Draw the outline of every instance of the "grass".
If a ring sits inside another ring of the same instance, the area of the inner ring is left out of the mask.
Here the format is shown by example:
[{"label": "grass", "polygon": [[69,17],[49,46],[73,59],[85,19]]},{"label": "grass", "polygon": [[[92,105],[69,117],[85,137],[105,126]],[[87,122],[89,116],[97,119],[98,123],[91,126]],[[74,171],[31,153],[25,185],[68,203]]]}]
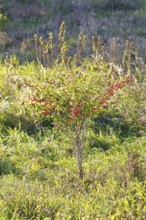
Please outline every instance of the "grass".
[{"label": "grass", "polygon": [[[145,152],[146,137],[130,140],[126,140],[121,144],[116,136],[114,142],[112,136],[107,137],[103,136],[103,139],[107,138],[110,143],[110,149],[103,151],[100,147],[92,148],[84,155],[85,159],[84,165],[85,173],[84,181],[77,180],[77,171],[73,155],[68,155],[66,150],[63,146],[63,138],[60,142],[46,132],[43,136],[37,136],[30,137],[24,132],[14,129],[9,129],[6,135],[0,139],[1,150],[0,154],[1,158],[1,178],[0,182],[1,188],[1,219],[46,219],[94,219],[98,218],[103,219],[145,219],[145,156]],[[100,145],[99,140],[96,140]]]},{"label": "grass", "polygon": [[[137,47],[145,42],[144,31],[142,27],[137,29],[145,18],[144,14],[145,8],[141,9],[141,1],[137,0],[136,10],[128,8],[125,12],[118,8],[111,10],[106,2],[111,4],[111,0],[101,1],[100,9],[98,14],[93,15],[94,10],[91,6],[96,5],[96,1],[92,0],[93,5],[89,5],[88,1],[84,1],[84,8],[81,0],[71,7],[70,3],[61,4],[57,5],[58,1],[41,1],[36,0],[33,4],[29,2],[29,9],[22,16],[21,25],[17,25],[20,18],[19,13],[22,9],[22,5],[27,8],[28,1],[6,1],[2,4],[8,13],[8,17],[11,21],[4,30],[13,37],[11,46],[3,48],[4,52],[8,48],[8,56],[0,60],[0,198],[0,220],[64,220],[146,220],[146,214],[146,129],[146,103],[145,99],[146,89],[146,71],[145,62],[140,56],[145,53],[144,47],[138,52],[137,48],[129,41],[124,45],[124,39],[128,36],[126,32],[129,26],[130,34],[134,33]],[[93,95],[101,94],[113,84],[119,83],[130,75],[134,79],[113,95],[108,106],[104,106],[101,112],[87,117],[84,144],[84,150],[82,151],[84,175],[82,179],[78,177],[79,170],[77,166],[76,151],[74,144],[76,135],[76,123],[80,123],[81,118],[74,115],[73,121],[70,125],[70,119],[64,114],[70,114],[70,107],[66,101],[67,97],[71,106],[82,105],[86,104],[84,113],[94,106],[97,100],[91,101]],[[57,111],[57,114],[50,113],[42,118],[43,102],[28,102],[31,97],[40,100],[44,98],[59,103],[63,100],[63,104],[57,105],[56,110],[51,103],[51,111]],[[91,38],[82,34],[78,37],[79,29],[87,31],[90,29],[89,34],[94,34],[97,29],[104,34],[107,44],[103,45],[100,38],[94,40],[91,46]],[[61,26],[59,34],[58,27],[63,17],[67,22],[73,28],[67,32],[67,39],[65,39],[65,26]],[[37,32],[43,35],[41,42],[37,39],[37,49],[33,43],[33,35]],[[46,39],[50,30],[54,30],[53,44]],[[123,37],[111,39],[112,36],[118,36],[119,28]],[[16,55],[10,56],[12,47]],[[44,53],[47,45],[49,48],[48,53]],[[50,12],[46,9],[50,3]],[[99,18],[102,25],[98,25]],[[111,33],[108,28],[113,27]],[[65,118],[69,120],[64,124]],[[132,3],[128,0],[126,4]],[[105,8],[101,6],[104,2]],[[13,31],[16,33],[14,38]],[[36,54],[34,50],[38,49]],[[23,35],[27,32],[27,36]]]},{"label": "grass", "polygon": [[[59,27],[62,21],[65,20],[67,25],[68,31],[68,39],[74,38],[78,35],[81,30],[85,32],[88,36],[95,35],[101,35],[108,46],[112,37],[118,37],[122,40],[128,39],[129,35],[134,36],[134,41],[139,43],[138,47],[143,48],[143,43],[145,39],[145,33],[143,25],[145,22],[145,1],[140,0],[134,1],[129,0],[125,1],[122,1],[120,5],[116,1],[112,2],[111,0],[101,1],[96,2],[95,0],[82,2],[82,0],[78,1],[70,2],[66,1],[64,2],[56,0],[57,1],[44,1],[46,0],[41,1],[37,0],[34,2],[30,1],[28,5],[28,1],[13,1],[7,1],[3,2],[1,8],[3,15],[6,19],[0,19],[0,27],[2,23],[2,31],[6,32],[11,40],[11,43],[2,50],[3,54],[6,49],[11,56],[15,52],[20,58],[25,59],[28,57],[29,60],[33,60],[35,57],[33,52],[24,51],[20,50],[21,44],[27,40],[31,41],[35,33],[42,35],[46,38],[48,37],[48,33],[51,32],[55,33],[55,37],[57,36]],[[135,5],[133,9],[131,9],[130,5],[134,5]]]}]

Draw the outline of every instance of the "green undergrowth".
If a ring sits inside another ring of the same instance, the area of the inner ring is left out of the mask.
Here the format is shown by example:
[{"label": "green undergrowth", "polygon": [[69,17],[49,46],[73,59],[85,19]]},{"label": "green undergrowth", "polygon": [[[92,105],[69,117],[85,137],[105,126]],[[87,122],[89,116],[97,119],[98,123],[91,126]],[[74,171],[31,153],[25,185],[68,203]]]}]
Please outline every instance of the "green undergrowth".
[{"label": "green undergrowth", "polygon": [[[115,135],[111,134],[108,136],[101,134],[95,139],[99,146],[93,147],[86,146],[84,157],[84,165],[85,176],[82,182],[77,177],[77,170],[74,157],[69,148],[67,139],[62,135],[53,134],[48,130],[41,134],[30,136],[25,132],[15,129],[8,129],[6,134],[0,136],[0,173],[1,177],[0,182],[1,191],[0,200],[0,218],[3,219],[145,219],[146,210],[145,209],[145,172],[146,166],[145,162],[146,150],[146,137],[127,139],[122,143]],[[101,142],[109,144],[109,149],[104,149]],[[91,134],[91,130],[88,135],[88,140],[92,143]]]}]

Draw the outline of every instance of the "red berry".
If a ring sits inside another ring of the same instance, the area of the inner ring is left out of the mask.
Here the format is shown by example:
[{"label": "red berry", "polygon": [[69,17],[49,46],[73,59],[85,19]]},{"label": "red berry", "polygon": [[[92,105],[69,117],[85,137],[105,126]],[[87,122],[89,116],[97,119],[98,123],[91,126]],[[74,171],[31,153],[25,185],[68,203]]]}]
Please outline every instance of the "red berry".
[{"label": "red berry", "polygon": [[78,107],[73,107],[71,110],[71,112],[72,116],[76,116],[80,114],[81,113],[81,109],[77,108]]}]

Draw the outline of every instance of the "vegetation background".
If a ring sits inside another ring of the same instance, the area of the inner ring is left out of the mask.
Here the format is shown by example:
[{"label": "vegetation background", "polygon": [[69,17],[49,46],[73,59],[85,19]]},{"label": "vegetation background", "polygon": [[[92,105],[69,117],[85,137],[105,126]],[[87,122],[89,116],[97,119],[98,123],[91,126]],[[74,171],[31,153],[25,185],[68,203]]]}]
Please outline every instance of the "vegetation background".
[{"label": "vegetation background", "polygon": [[[31,60],[35,58],[33,47],[34,49],[33,37],[35,33],[46,38],[48,37],[49,32],[53,32],[56,37],[59,31],[59,27],[63,20],[66,21],[68,42],[72,47],[75,47],[77,43],[77,36],[82,31],[89,36],[94,35],[101,36],[110,49],[113,47],[113,40],[117,39],[117,45],[122,48],[124,40],[130,39],[135,42],[137,47],[141,49],[141,53],[145,54],[145,44],[146,46],[145,38],[146,32],[145,28],[146,18],[146,4],[145,0],[120,0],[122,1],[114,0],[68,0],[70,1],[64,0],[29,0],[31,1],[23,0],[6,0],[0,2],[0,48],[4,55],[9,54],[16,54],[24,60],[28,59]],[[119,50],[120,53],[121,48]]]},{"label": "vegetation background", "polygon": [[[140,0],[10,0],[0,0],[0,50],[1,54],[0,67],[0,220],[93,220],[146,220],[146,214],[146,69],[146,0]],[[78,152],[80,152],[83,174],[78,168]],[[86,116],[86,127],[82,126],[84,121]],[[83,145],[85,147],[78,151],[78,147]]]}]

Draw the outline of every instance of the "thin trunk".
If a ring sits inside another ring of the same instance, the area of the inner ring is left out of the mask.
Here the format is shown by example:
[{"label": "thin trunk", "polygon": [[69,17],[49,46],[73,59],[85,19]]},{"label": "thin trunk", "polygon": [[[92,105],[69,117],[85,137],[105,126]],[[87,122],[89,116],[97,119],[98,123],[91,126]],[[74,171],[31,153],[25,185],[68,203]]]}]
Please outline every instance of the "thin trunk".
[{"label": "thin trunk", "polygon": [[77,140],[77,144],[76,142],[77,146],[76,144],[77,156],[77,163],[79,174],[79,178],[82,179],[83,179],[84,174],[83,174],[82,159],[82,152],[80,140],[80,138],[78,135]]},{"label": "thin trunk", "polygon": [[76,149],[77,163],[79,175],[80,180],[81,179],[83,179],[84,175],[82,164],[83,162],[82,156],[84,147],[85,139],[85,119],[83,119],[82,123],[77,129],[76,145]]}]

